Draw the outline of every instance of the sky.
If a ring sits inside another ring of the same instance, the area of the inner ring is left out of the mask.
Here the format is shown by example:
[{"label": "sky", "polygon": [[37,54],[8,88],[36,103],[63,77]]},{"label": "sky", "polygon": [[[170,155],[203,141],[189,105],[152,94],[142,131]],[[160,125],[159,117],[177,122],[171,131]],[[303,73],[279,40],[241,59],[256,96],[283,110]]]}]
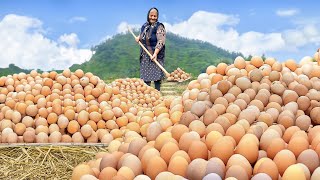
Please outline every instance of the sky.
[{"label": "sky", "polygon": [[273,57],[282,62],[288,59],[293,59],[298,62],[305,56],[312,56],[320,46],[320,17],[319,8],[320,2],[308,0],[263,0],[257,1],[251,0],[163,0],[44,0],[0,0],[0,68],[6,68],[10,63],[26,69],[39,69],[47,71],[54,69],[67,69],[73,64],[80,64],[90,59],[93,54],[90,48],[101,43],[116,34],[127,32],[127,24],[133,28],[139,28],[146,21],[148,9],[156,6],[159,10],[159,21],[165,25],[166,31],[188,38],[202,40],[232,52],[240,52],[246,56],[253,55]]}]

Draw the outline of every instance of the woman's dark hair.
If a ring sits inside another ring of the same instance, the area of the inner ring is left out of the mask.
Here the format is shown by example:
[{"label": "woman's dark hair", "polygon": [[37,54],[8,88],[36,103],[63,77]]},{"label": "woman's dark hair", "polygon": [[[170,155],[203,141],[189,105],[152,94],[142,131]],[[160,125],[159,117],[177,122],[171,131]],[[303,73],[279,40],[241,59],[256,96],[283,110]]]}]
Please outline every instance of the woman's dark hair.
[{"label": "woman's dark hair", "polygon": [[156,7],[152,7],[151,9],[150,8],[147,14],[147,22],[151,23],[149,21],[149,15],[152,9],[153,10],[154,8],[157,12],[157,18],[158,16],[157,21],[158,21],[159,16],[159,12],[157,8]]}]

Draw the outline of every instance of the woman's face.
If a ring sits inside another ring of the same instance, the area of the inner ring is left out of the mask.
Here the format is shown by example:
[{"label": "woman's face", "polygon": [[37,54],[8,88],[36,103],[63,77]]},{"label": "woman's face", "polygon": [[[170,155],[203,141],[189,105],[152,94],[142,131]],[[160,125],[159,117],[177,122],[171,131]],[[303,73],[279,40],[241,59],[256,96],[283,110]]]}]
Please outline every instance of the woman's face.
[{"label": "woman's face", "polygon": [[149,14],[149,22],[152,24],[156,22],[158,18],[157,11],[154,9],[152,9]]}]

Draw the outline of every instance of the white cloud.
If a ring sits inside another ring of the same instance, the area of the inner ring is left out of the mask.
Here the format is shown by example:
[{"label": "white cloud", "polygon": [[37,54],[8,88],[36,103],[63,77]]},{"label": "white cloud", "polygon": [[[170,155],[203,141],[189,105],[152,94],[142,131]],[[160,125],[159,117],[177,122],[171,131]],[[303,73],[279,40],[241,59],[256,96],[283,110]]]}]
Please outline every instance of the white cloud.
[{"label": "white cloud", "polygon": [[69,23],[82,22],[86,22],[87,20],[87,18],[79,16],[74,16],[76,17],[73,17],[69,19]]},{"label": "white cloud", "polygon": [[[313,24],[309,22],[304,24],[301,22],[296,24],[296,29],[288,29],[277,32],[269,33],[250,31],[239,33],[236,27],[240,21],[239,17],[232,15],[199,11],[193,14],[189,19],[172,24],[164,22],[167,31],[174,33],[187,38],[200,40],[209,42],[214,45],[230,51],[240,52],[246,56],[253,55],[272,54],[282,52],[295,52],[311,43],[315,45],[320,44],[320,34],[319,23],[315,21]],[[119,24],[118,29],[122,29],[122,28],[126,22],[123,22],[121,26]]]},{"label": "white cloud", "polygon": [[281,33],[272,33],[266,34],[252,31],[241,34],[237,31],[235,26],[241,21],[237,16],[217,13],[213,13],[202,11],[198,11],[193,14],[188,20],[179,23],[173,24],[165,23],[167,30],[180,35],[188,38],[201,40],[209,42],[219,47],[232,51],[240,52],[246,55],[252,54],[253,55],[261,55],[267,51],[278,49],[283,47],[284,43],[281,38]]},{"label": "white cloud", "polygon": [[250,54],[255,55],[259,55],[266,54],[266,52],[275,51],[276,51],[285,47],[285,43],[283,39],[282,38],[280,33],[271,33],[267,34],[256,32],[250,31],[252,32],[247,32],[241,35],[238,40],[241,44],[238,50],[234,50],[240,52],[247,56],[248,55]]},{"label": "white cloud", "polygon": [[8,67],[8,65],[12,63],[22,68],[31,69],[51,70],[54,69],[65,69],[76,63],[79,64],[91,59],[92,53],[89,49],[78,49],[77,45],[80,41],[75,33],[61,35],[57,41],[45,37],[45,32],[43,29],[41,21],[37,19],[13,14],[8,14],[0,22],[0,40],[1,38],[0,48],[0,67]]},{"label": "white cloud", "polygon": [[311,44],[320,45],[320,30],[316,27],[319,27],[320,24],[316,25],[317,24],[305,24],[307,25],[297,27],[296,29],[290,29],[283,32],[283,37],[287,43],[288,46],[292,46],[295,48],[301,47],[307,45],[311,43]]},{"label": "white cloud", "polygon": [[283,17],[286,17],[293,16],[299,13],[299,10],[295,9],[280,9],[276,11],[276,15]]},{"label": "white cloud", "polygon": [[80,41],[75,33],[70,33],[72,34],[63,34],[63,35],[59,37],[58,42],[62,43],[66,43],[68,46],[72,47],[76,47],[77,45]]},{"label": "white cloud", "polygon": [[128,32],[128,27],[132,29],[130,30],[139,30],[141,26],[142,25],[136,24],[129,24],[126,22],[122,22],[118,25],[117,29],[117,33],[124,33]]},{"label": "white cloud", "polygon": [[[116,34],[117,33],[118,34],[127,33],[128,31],[128,27],[133,31],[140,31],[141,25],[137,24],[129,24],[126,22],[122,22],[118,25],[117,30]],[[114,36],[112,35],[107,35],[105,36],[99,40],[100,41],[96,43],[99,44],[100,44],[106,41],[107,40],[111,39]],[[135,33],[136,36],[139,34]]]}]

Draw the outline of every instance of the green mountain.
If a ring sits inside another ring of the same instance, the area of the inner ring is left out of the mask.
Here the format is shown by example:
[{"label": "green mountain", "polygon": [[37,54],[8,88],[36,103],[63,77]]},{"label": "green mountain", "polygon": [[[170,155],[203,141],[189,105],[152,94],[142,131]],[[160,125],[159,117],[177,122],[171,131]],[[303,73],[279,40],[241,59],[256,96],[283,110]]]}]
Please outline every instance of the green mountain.
[{"label": "green mountain", "polygon": [[[116,78],[135,77],[139,77],[139,71],[140,67],[139,62],[139,58],[140,46],[135,41],[133,37],[130,33],[125,34],[118,34],[91,49],[96,52],[95,53],[90,60],[81,64],[75,64],[70,67],[71,70],[81,69],[86,72],[91,72],[105,80],[111,80]],[[167,33],[166,44],[165,68],[169,73],[179,67],[183,69],[185,72],[190,73],[195,77],[199,74],[206,71],[206,68],[210,65],[216,65],[221,62],[231,63],[238,55],[243,56],[240,53],[230,52],[203,41],[187,39],[171,33]],[[22,69],[11,63],[8,68],[0,68],[0,76],[23,72],[28,73],[32,70]],[[57,72],[61,72],[61,70],[56,70]],[[138,32],[134,33],[138,35]],[[37,71],[41,73],[41,70]]]},{"label": "green mountain", "polygon": [[0,77],[2,76],[6,76],[12,74],[10,75],[17,73],[23,72],[26,73],[30,73],[31,71],[32,70],[28,70],[22,69],[17,66],[13,64],[9,64],[9,67],[7,68],[0,68]]},{"label": "green mountain", "polygon": [[[80,68],[86,72],[91,72],[103,79],[109,79],[129,77],[139,77],[139,56],[140,48],[130,33],[125,34],[118,34],[93,48],[95,53],[90,60],[82,64],[75,64],[69,68],[73,71]],[[195,76],[202,72],[205,72],[207,67],[210,65],[216,65],[221,62],[231,63],[238,56],[243,54],[230,52],[212,45],[209,43],[197,40],[191,40],[171,33],[167,33],[166,42],[166,47],[165,68],[169,73],[179,67],[183,69],[185,72],[190,73]],[[135,34],[139,34],[136,31]]]}]

